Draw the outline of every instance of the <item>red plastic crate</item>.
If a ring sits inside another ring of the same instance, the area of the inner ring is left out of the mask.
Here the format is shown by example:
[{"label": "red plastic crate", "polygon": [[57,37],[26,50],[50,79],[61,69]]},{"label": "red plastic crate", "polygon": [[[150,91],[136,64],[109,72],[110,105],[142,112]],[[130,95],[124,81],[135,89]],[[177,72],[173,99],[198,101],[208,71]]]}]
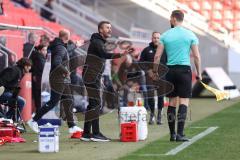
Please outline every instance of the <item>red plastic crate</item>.
[{"label": "red plastic crate", "polygon": [[14,136],[14,132],[13,128],[7,127],[2,127],[4,128],[0,128],[0,137],[7,137],[5,136],[13,137]]},{"label": "red plastic crate", "polygon": [[121,124],[121,129],[120,140],[123,142],[137,142],[138,140],[138,133],[137,122],[135,121],[132,122],[124,123]]}]

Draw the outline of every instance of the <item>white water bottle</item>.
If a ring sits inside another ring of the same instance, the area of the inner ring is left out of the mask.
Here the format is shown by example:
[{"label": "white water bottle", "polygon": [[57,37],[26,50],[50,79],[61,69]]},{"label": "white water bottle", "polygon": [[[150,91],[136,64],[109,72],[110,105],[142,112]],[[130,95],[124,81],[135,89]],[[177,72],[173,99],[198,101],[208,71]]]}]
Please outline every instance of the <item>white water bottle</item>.
[{"label": "white water bottle", "polygon": [[139,140],[144,140],[146,139],[148,134],[147,119],[147,110],[144,108],[146,107],[140,106],[138,111],[138,134]]}]

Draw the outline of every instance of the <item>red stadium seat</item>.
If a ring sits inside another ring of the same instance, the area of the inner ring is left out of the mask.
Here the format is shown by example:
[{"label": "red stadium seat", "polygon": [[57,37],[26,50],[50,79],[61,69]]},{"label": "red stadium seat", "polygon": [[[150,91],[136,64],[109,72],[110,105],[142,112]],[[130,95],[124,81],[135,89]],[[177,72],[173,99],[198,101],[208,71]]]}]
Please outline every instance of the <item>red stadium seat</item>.
[{"label": "red stadium seat", "polygon": [[231,20],[224,20],[223,26],[229,30],[232,31],[233,29],[233,21]]},{"label": "red stadium seat", "polygon": [[219,27],[223,27],[227,29],[229,32],[236,31],[240,31],[239,23],[240,19],[240,0],[191,0],[177,0],[177,1],[182,3],[188,6],[188,7],[201,14],[209,20],[209,27],[217,31],[219,30]]},{"label": "red stadium seat", "polygon": [[[5,15],[1,16],[0,17],[0,23],[4,23],[16,25],[34,26],[39,27],[44,27],[48,28],[53,31],[57,34],[60,30],[67,27],[62,26],[62,25],[44,20],[33,10],[19,7],[15,7],[13,3],[11,1],[7,0],[3,0],[3,4]],[[7,36],[7,47],[17,53],[19,59],[20,58],[21,58],[23,54],[22,51],[25,37],[22,35],[24,34],[19,31],[0,31],[0,36],[3,35]],[[78,40],[82,38],[77,35],[73,34],[72,35],[73,40]],[[43,34],[43,32],[39,31],[38,30],[37,34]],[[29,18],[29,15],[31,15],[31,18]],[[31,0],[27,1],[31,2]]]},{"label": "red stadium seat", "polygon": [[222,10],[223,8],[223,4],[221,2],[217,0],[218,1],[213,1],[213,6],[211,7],[215,10]]},{"label": "red stadium seat", "polygon": [[205,10],[211,10],[212,8],[211,3],[209,1],[206,1],[202,2],[202,9]]}]

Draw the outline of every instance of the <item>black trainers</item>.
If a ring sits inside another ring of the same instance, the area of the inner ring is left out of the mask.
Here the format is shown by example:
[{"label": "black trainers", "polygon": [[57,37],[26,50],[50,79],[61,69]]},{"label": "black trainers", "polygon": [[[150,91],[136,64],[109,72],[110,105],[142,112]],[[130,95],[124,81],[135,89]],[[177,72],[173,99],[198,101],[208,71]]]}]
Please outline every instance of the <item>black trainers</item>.
[{"label": "black trainers", "polygon": [[190,140],[186,137],[184,136],[186,135],[179,135],[179,133],[176,137],[176,141],[179,142],[185,142]]},{"label": "black trainers", "polygon": [[149,125],[153,125],[155,121],[155,117],[154,114],[151,113],[150,116],[149,121]]},{"label": "black trainers", "polygon": [[176,136],[177,135],[174,134],[170,135],[170,141],[173,142],[171,141],[176,141]]},{"label": "black trainers", "polygon": [[161,119],[161,112],[158,112],[157,119],[157,125],[161,125],[162,124]]},{"label": "black trainers", "polygon": [[99,134],[93,134],[91,138],[90,139],[95,142],[109,142],[110,140],[110,139],[106,137],[101,133],[97,133]]},{"label": "black trainers", "polygon": [[157,120],[157,125],[162,125],[163,123],[161,121]]},{"label": "black trainers", "polygon": [[157,118],[157,125],[159,125],[164,124],[162,122],[161,115],[158,115]]},{"label": "black trainers", "polygon": [[87,142],[91,141],[91,139],[92,135],[90,134],[83,133],[82,137],[80,139],[83,141]]}]

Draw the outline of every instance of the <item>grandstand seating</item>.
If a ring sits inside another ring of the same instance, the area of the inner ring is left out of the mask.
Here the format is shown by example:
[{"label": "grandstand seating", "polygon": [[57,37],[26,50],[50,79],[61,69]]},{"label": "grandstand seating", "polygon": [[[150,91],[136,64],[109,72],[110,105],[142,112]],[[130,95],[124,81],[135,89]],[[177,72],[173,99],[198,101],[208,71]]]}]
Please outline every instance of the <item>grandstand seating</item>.
[{"label": "grandstand seating", "polygon": [[[23,7],[17,7],[9,0],[3,0],[4,15],[0,15],[0,23],[3,23],[17,25],[29,26],[38,27],[44,27],[53,32],[57,34],[59,30],[63,28],[68,28],[57,23],[47,21],[41,18],[38,13],[31,9],[21,8]],[[7,47],[13,51],[17,54],[18,59],[22,57],[23,53],[22,54],[23,44],[26,38],[24,33],[19,31],[0,31],[0,36],[2,35],[6,36],[7,40]],[[78,40],[82,38],[81,37],[73,33],[71,38],[74,40]],[[37,32],[37,34],[43,34],[43,32]]]},{"label": "grandstand seating", "polygon": [[186,5],[195,11],[199,13],[205,17],[209,20],[209,25],[212,29],[217,30],[218,30],[218,26],[221,26],[225,28],[230,32],[228,33],[233,33],[233,38],[234,38],[239,41],[240,41],[240,37],[239,33],[240,29],[240,0],[189,0],[176,0],[179,2]]}]

